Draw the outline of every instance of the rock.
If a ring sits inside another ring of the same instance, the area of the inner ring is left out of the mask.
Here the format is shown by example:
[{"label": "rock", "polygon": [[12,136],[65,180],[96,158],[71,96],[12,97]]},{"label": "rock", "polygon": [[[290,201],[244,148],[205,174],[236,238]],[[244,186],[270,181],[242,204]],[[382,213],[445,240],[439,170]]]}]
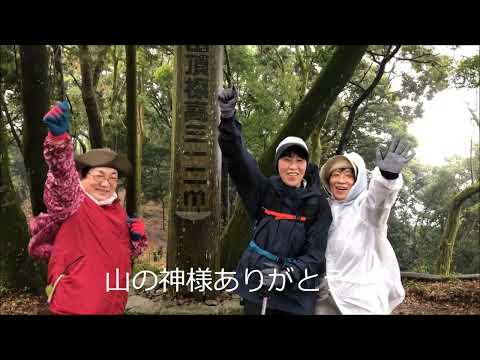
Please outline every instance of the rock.
[{"label": "rock", "polygon": [[153,287],[157,284],[158,280],[159,279],[148,273],[146,273],[145,276],[145,280],[142,286],[138,289],[137,289],[142,283],[144,278],[144,274],[142,274],[138,275],[135,282],[136,286],[137,287],[132,286],[134,285],[133,281],[134,277],[132,277],[132,279],[130,283],[131,289],[133,289],[138,292],[139,291],[146,291],[146,289],[149,289]]},{"label": "rock", "polygon": [[162,290],[164,289],[162,288],[158,288],[155,290],[154,291],[155,296],[161,296],[167,292]]},{"label": "rock", "polygon": [[126,312],[144,314],[153,314],[158,313],[158,304],[144,297],[136,295],[131,295],[133,296],[129,296],[128,301],[126,307]]},{"label": "rock", "polygon": [[211,306],[216,306],[218,305],[218,301],[213,299],[209,299],[211,300],[206,300],[205,303],[206,305]]}]

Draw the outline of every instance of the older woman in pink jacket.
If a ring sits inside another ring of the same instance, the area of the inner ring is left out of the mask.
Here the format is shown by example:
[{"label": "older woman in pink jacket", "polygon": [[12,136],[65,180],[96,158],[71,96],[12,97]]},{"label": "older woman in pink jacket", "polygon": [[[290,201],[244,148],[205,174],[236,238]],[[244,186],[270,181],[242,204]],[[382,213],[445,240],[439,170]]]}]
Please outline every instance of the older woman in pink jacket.
[{"label": "older woman in pink jacket", "polygon": [[[129,176],[132,167],[127,159],[108,149],[95,149],[74,159],[72,140],[68,132],[69,126],[69,111],[67,102],[58,104],[46,114],[43,120],[50,130],[44,142],[44,157],[49,167],[44,193],[44,199],[48,212],[42,213],[31,220],[30,227],[31,238],[28,249],[31,256],[35,259],[48,261],[48,284],[47,289],[50,311],[54,314],[124,314],[128,294],[127,290],[115,290],[117,278],[119,287],[126,287],[127,273],[131,272],[132,259],[140,255],[147,245],[147,240],[142,219],[130,219],[120,203],[116,191],[119,176]],[[109,274],[110,284],[106,284],[107,274]]]}]

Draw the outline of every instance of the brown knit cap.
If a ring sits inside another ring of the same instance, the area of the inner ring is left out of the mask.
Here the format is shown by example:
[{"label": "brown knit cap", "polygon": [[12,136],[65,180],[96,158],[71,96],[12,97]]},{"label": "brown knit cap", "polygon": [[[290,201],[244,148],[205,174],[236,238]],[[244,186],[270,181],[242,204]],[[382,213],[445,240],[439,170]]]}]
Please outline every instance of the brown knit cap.
[{"label": "brown knit cap", "polygon": [[113,168],[117,170],[120,176],[130,176],[132,173],[132,167],[129,160],[122,155],[118,154],[112,150],[107,148],[102,148],[100,149],[93,149],[84,154],[80,155],[75,155],[75,161],[77,169],[80,170],[86,167],[92,168],[95,167],[108,167]]}]

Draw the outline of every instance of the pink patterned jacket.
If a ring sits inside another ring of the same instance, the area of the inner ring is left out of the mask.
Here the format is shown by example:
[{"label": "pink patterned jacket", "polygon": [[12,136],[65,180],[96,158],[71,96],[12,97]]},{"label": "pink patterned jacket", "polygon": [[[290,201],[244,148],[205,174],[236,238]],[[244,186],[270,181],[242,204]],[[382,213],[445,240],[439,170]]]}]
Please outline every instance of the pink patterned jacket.
[{"label": "pink patterned jacket", "polygon": [[[31,238],[28,246],[28,250],[31,257],[37,260],[49,260],[51,255],[54,241],[56,235],[63,222],[71,216],[77,211],[84,200],[86,195],[80,185],[80,178],[75,166],[73,152],[73,144],[68,133],[58,136],[53,136],[50,132],[44,142],[44,157],[49,169],[44,190],[44,202],[47,209],[47,213],[41,213],[30,221],[29,227]],[[130,241],[131,253],[132,259],[141,255],[147,246],[147,239],[146,236],[137,241]]]}]

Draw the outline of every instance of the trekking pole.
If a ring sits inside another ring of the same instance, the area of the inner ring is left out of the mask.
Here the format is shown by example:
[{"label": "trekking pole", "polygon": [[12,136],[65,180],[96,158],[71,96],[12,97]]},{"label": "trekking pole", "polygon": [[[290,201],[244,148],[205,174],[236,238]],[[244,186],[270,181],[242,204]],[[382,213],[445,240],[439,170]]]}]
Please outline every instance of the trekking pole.
[{"label": "trekking pole", "polygon": [[266,312],[268,300],[268,296],[266,296],[266,293],[264,297],[263,295],[262,304],[261,315],[266,315]]},{"label": "trekking pole", "polygon": [[264,287],[261,289],[260,296],[262,298],[262,302],[261,315],[266,315],[268,300],[268,292],[267,288]]}]

